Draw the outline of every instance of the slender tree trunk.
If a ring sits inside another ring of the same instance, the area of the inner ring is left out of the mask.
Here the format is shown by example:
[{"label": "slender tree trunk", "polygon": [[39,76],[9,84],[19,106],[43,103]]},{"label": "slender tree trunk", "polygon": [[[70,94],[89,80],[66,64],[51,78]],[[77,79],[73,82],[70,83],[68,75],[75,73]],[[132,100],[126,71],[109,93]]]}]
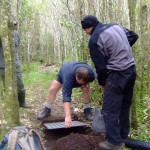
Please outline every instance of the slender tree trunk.
[{"label": "slender tree trunk", "polygon": [[147,57],[148,55],[147,56],[147,51],[149,51],[149,41],[148,36],[149,38],[148,27],[148,10],[147,5],[143,5],[142,3],[141,7],[141,11],[140,15],[141,21],[140,29],[141,33],[141,42],[140,40],[141,44],[141,77],[140,75],[141,79],[141,88],[140,92],[141,90],[140,98],[142,103],[143,103],[143,99],[145,94],[146,94],[146,91],[148,91],[147,86],[150,83],[146,81],[149,81],[149,78],[147,78],[147,74],[149,69],[147,65],[149,61],[149,57]]},{"label": "slender tree trunk", "polygon": [[[132,1],[134,0],[128,0],[129,11],[130,25],[130,29],[134,31],[135,31],[135,19],[136,15],[135,17],[136,4],[136,0]],[[131,110],[131,127],[135,129],[137,129],[137,122],[136,107],[136,102],[135,97],[136,99],[135,92],[136,91],[135,89],[133,96],[133,100]],[[132,48],[134,53],[135,50],[134,47]],[[136,89],[136,84],[135,87]]]},{"label": "slender tree trunk", "polygon": [[12,127],[18,125],[19,123],[19,107],[15,107],[18,106],[17,92],[16,79],[16,72],[15,67],[14,50],[13,31],[13,20],[9,19],[11,18],[11,13],[10,9],[11,3],[10,1],[4,1],[1,3],[2,7],[2,16],[1,31],[1,35],[3,47],[5,62],[5,88],[4,99],[1,105],[2,105],[2,112],[3,116],[2,120],[3,124],[1,124],[2,134],[4,133]]}]

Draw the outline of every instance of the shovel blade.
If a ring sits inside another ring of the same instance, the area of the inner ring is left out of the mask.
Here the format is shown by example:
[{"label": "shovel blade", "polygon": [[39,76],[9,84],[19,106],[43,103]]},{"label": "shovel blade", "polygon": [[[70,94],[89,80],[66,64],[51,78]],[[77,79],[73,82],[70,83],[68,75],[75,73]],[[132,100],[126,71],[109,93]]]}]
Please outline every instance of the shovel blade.
[{"label": "shovel blade", "polygon": [[103,133],[106,132],[105,127],[104,118],[103,120],[103,115],[101,113],[101,109],[100,108],[96,108],[95,111],[92,123],[92,130],[99,133]]}]

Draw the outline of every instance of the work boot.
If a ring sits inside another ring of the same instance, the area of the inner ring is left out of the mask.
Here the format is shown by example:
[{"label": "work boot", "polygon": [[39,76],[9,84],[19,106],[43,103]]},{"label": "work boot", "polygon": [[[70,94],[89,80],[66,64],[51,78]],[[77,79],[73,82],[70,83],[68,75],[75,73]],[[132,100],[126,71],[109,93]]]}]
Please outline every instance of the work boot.
[{"label": "work boot", "polygon": [[38,115],[37,119],[40,119],[38,120],[48,118],[51,114],[51,109],[47,107],[45,107],[43,111]]},{"label": "work boot", "polygon": [[18,96],[19,107],[27,108],[31,108],[33,107],[25,103],[25,92],[20,92],[19,91]]},{"label": "work boot", "polygon": [[109,141],[103,141],[105,142],[101,142],[99,145],[100,149],[105,150],[123,150],[123,149],[125,145],[124,143],[123,143],[119,145],[114,145],[108,142]]},{"label": "work boot", "polygon": [[89,120],[93,120],[93,117],[92,108],[85,108],[84,111],[84,118]]}]

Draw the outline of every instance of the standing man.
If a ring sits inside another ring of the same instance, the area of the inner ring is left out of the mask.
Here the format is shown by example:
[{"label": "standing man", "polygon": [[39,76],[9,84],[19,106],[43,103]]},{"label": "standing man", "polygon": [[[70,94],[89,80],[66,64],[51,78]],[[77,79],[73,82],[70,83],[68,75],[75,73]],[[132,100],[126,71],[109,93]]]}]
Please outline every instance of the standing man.
[{"label": "standing man", "polygon": [[71,112],[71,101],[72,89],[75,88],[80,87],[82,91],[82,95],[84,104],[84,117],[87,119],[91,120],[93,119],[92,108],[91,110],[90,99],[90,94],[89,96],[90,89],[89,82],[94,82],[92,81],[96,78],[95,77],[94,73],[91,67],[87,64],[83,62],[68,62],[63,65],[57,75],[55,80],[53,81],[49,90],[48,101],[47,99],[46,105],[43,111],[38,115],[37,119],[42,119],[46,118],[51,115],[51,109],[54,102],[55,101],[57,92],[62,88],[63,99],[63,103],[65,114],[65,123],[66,127],[70,127],[72,125]]},{"label": "standing man", "polygon": [[4,56],[3,52],[2,43],[1,36],[0,38],[0,86],[4,87],[5,73],[5,71],[4,66],[5,68],[4,63]]},{"label": "standing man", "polygon": [[132,101],[133,93],[133,89],[136,77],[136,73],[135,62],[132,52],[131,46],[135,43],[138,38],[137,34],[117,24],[104,24],[100,23],[96,17],[91,15],[86,15],[81,22],[82,27],[89,36],[90,34],[89,45],[90,55],[93,62],[95,66],[99,84],[101,86],[104,88],[103,99],[102,111],[105,123],[106,129],[106,141],[99,143],[99,147],[106,150],[122,150],[124,145],[123,141],[128,137],[130,126],[129,118],[130,108]]},{"label": "standing man", "polygon": [[14,22],[14,34],[15,50],[15,57],[16,61],[15,59],[16,64],[16,68],[17,80],[18,96],[19,106],[22,107],[27,108],[31,108],[31,106],[27,105],[25,102],[25,91],[23,82],[22,78],[22,74],[20,65],[20,61],[19,58],[18,53],[20,42],[20,36],[17,30],[18,26],[18,23],[15,19]]},{"label": "standing man", "polygon": [[[17,22],[15,19],[14,24],[14,40],[15,48],[14,52],[16,67],[17,85],[18,95],[19,106],[25,108],[31,108],[31,106],[27,105],[25,102],[25,92],[24,85],[22,79],[22,75],[21,71],[19,58],[18,53],[20,41],[20,37],[18,32],[17,29]],[[4,84],[5,76],[5,72],[4,57],[3,49],[2,45],[1,36],[0,38],[0,76],[1,76],[0,78],[3,84]]]}]

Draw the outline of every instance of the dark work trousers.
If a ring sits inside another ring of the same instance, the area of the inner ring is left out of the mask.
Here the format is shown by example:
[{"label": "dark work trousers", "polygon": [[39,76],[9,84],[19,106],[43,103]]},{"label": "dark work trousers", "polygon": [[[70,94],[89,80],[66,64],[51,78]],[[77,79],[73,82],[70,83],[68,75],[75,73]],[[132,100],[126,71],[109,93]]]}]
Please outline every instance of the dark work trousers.
[{"label": "dark work trousers", "polygon": [[106,138],[108,141],[109,142],[115,145],[120,145],[123,139],[126,139],[128,136],[129,131],[130,127],[129,117],[130,113],[130,107],[132,103],[133,91],[135,81],[136,77],[136,71],[135,66],[131,66],[131,67],[125,70],[121,71],[111,71],[108,76],[106,82],[106,84],[104,90],[102,112],[103,114],[106,127]]},{"label": "dark work trousers", "polygon": [[5,74],[5,69],[4,68],[0,68],[0,81],[2,86],[4,87]]},{"label": "dark work trousers", "polygon": [[25,93],[24,85],[23,82],[22,77],[22,73],[19,65],[18,67],[16,67],[17,83],[17,85],[18,93],[22,94],[20,93]]},{"label": "dark work trousers", "polygon": [[[23,85],[22,75],[21,71],[20,66],[17,66],[16,69],[17,83],[17,87],[18,93],[25,93],[24,84]],[[0,68],[0,80],[3,85],[4,89],[5,87],[5,69],[4,68]]]},{"label": "dark work trousers", "polygon": [[5,69],[4,68],[0,68],[0,93],[1,91],[0,95],[2,93],[3,94],[5,86]]}]

